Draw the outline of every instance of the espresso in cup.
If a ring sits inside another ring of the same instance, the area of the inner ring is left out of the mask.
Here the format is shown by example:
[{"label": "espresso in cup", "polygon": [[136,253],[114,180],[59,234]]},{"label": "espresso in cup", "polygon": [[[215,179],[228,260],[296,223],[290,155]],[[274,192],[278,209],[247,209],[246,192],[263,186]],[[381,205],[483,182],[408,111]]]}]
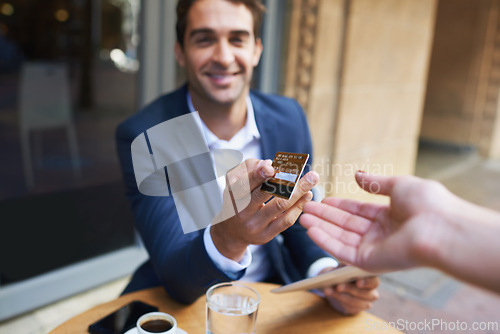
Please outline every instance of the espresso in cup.
[{"label": "espresso in cup", "polygon": [[140,327],[145,330],[152,333],[161,333],[169,330],[173,327],[172,323],[166,320],[160,319],[152,319],[154,320],[149,320],[141,324]]},{"label": "espresso in cup", "polygon": [[144,334],[174,334],[177,328],[177,324],[175,318],[168,314],[161,312],[153,312],[142,315],[138,320],[137,323],[137,328],[139,333]]}]

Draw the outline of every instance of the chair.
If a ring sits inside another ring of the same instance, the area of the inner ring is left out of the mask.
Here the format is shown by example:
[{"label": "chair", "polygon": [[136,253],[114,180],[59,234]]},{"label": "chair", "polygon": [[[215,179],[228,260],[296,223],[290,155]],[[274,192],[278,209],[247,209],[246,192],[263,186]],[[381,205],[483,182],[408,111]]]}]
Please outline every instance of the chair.
[{"label": "chair", "polygon": [[[30,131],[35,130],[44,130],[65,127],[69,146],[73,171],[76,178],[80,178],[81,172],[76,133],[72,115],[71,100],[69,90],[69,83],[67,67],[60,63],[38,62],[26,62],[22,68],[20,87],[20,126],[23,163],[26,185],[29,190],[35,187],[30,140]],[[39,143],[40,139],[35,137],[35,145]]]}]

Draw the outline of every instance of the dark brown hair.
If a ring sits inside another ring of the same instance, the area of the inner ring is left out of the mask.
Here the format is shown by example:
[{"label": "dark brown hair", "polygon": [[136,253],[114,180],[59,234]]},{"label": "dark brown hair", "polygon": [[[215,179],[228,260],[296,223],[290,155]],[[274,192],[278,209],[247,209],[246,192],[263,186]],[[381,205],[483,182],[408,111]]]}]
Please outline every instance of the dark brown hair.
[{"label": "dark brown hair", "polygon": [[[255,38],[260,37],[260,30],[262,22],[263,15],[266,9],[260,0],[226,0],[237,4],[241,3],[252,13],[253,21],[253,31]],[[188,12],[191,7],[197,0],[179,0],[177,6],[176,13],[177,11],[177,19],[176,28],[177,40],[183,48],[184,45],[184,37],[186,29]]]}]

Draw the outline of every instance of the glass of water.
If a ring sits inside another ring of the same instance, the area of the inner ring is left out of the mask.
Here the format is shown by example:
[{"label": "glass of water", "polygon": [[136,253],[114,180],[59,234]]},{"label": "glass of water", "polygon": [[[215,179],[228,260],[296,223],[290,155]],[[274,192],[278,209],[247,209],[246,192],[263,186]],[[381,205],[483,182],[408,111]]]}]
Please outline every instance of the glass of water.
[{"label": "glass of water", "polygon": [[260,296],[254,289],[237,282],[228,282],[215,285],[209,288],[206,294],[206,308],[207,312],[206,329],[206,334],[251,334],[255,333],[257,312],[260,301]]}]

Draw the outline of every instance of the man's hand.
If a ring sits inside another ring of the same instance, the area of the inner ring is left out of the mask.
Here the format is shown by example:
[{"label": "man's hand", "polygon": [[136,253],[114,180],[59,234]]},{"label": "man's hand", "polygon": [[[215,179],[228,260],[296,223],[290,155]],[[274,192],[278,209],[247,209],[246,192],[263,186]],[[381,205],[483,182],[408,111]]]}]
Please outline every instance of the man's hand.
[{"label": "man's hand", "polygon": [[265,161],[254,159],[248,159],[227,173],[227,184],[224,194],[224,212],[227,208],[231,209],[241,203],[243,198],[250,192],[249,204],[235,215],[211,227],[211,236],[215,245],[220,253],[226,257],[239,262],[243,256],[248,245],[252,244],[259,245],[267,243],[278,234],[292,226],[302,212],[303,205],[312,199],[311,189],[317,184],[319,177],[316,172],[310,172],[300,179],[291,198],[287,200],[276,197],[269,201],[271,195],[260,191],[261,184],[275,174],[269,159]]},{"label": "man's hand", "polygon": [[[325,297],[332,308],[345,315],[354,315],[371,308],[374,301],[376,301],[379,297],[379,293],[377,289],[379,285],[379,277],[368,277],[348,283],[344,283],[322,289]],[[319,274],[329,271],[337,269],[335,268],[325,268]]]},{"label": "man's hand", "polygon": [[379,282],[378,277],[371,277],[362,279],[349,283],[340,284],[336,286],[325,288],[323,291],[330,305],[336,310],[347,315],[354,315],[371,308],[374,301],[376,301],[379,297],[379,293],[377,289]]}]

